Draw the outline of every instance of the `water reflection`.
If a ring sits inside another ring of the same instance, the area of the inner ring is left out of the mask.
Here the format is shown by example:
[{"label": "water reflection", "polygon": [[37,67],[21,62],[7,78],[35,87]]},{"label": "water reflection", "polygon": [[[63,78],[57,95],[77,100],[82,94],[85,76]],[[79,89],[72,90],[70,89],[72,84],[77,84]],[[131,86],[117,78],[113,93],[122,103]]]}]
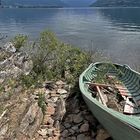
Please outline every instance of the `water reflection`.
[{"label": "water reflection", "polygon": [[138,63],[140,50],[140,9],[138,8],[110,8],[100,9],[89,8],[85,9],[0,9],[0,32],[7,35],[11,37],[18,33],[21,33],[29,35],[33,38],[36,38],[43,29],[49,29],[55,32],[60,39],[66,42],[78,47],[90,49],[91,47],[94,49],[102,50],[107,56],[111,58],[116,62],[127,63],[134,64],[134,62]]},{"label": "water reflection", "polygon": [[117,26],[118,28],[118,30],[120,26],[121,30],[130,31],[135,31],[139,32],[140,30],[140,8],[111,8],[109,9],[100,9],[99,12],[100,12],[102,16],[104,16],[113,23],[113,25]]}]

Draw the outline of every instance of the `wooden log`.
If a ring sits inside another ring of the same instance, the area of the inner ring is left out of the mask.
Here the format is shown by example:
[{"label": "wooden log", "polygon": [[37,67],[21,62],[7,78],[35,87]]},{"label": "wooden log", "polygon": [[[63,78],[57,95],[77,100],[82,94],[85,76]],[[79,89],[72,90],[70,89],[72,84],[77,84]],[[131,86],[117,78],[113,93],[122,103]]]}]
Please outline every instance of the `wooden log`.
[{"label": "wooden log", "polygon": [[104,84],[96,83],[86,82],[86,84],[90,84],[88,85],[95,87],[96,86],[103,87],[108,88],[106,87],[111,87],[117,89],[115,88],[123,90],[127,90],[127,88],[125,88],[117,86],[118,87],[111,85]]},{"label": "wooden log", "polygon": [[98,92],[99,98],[100,96],[101,101],[103,104],[103,105],[107,107],[106,102],[106,100],[105,100],[101,91],[99,87],[100,86],[96,86]]}]

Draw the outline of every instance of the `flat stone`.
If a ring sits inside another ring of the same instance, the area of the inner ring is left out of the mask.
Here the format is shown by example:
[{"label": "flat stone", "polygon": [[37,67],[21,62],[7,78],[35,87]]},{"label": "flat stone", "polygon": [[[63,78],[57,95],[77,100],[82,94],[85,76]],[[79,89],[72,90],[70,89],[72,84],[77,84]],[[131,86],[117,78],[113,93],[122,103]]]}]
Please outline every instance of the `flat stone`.
[{"label": "flat stone", "polygon": [[53,91],[50,91],[51,96],[56,94],[58,92],[55,90],[51,90]]},{"label": "flat stone", "polygon": [[45,115],[43,121],[43,123],[48,125],[48,124],[52,126],[53,126],[54,122],[54,121],[49,115]]},{"label": "flat stone", "polygon": [[83,118],[80,112],[79,114],[77,114],[73,115],[73,122],[76,123],[81,123],[83,120]]},{"label": "flat stone", "polygon": [[16,48],[14,47],[13,43],[9,42],[5,44],[4,47],[5,51],[9,52],[14,53],[16,52]]},{"label": "flat stone", "polygon": [[50,130],[49,128],[47,133],[49,137],[52,137],[53,135],[53,131],[55,130],[51,129]]},{"label": "flat stone", "polygon": [[47,114],[49,115],[53,115],[55,112],[55,108],[52,106],[48,106],[46,109]]},{"label": "flat stone", "polygon": [[70,123],[66,123],[64,124],[65,128],[70,128],[71,126],[71,124]]},{"label": "flat stone", "polygon": [[77,124],[76,126],[72,126],[74,127],[70,128],[76,132],[80,131],[79,130],[79,128]]},{"label": "flat stone", "polygon": [[52,100],[54,103],[58,101],[58,97],[52,97]]},{"label": "flat stone", "polygon": [[62,132],[66,129],[65,128],[61,123],[60,125],[60,132]]},{"label": "flat stone", "polygon": [[81,132],[87,132],[89,129],[89,125],[90,124],[86,123],[82,125],[81,124],[80,131]]},{"label": "flat stone", "polygon": [[42,129],[38,131],[38,135],[39,134],[43,136],[46,136],[48,132],[47,129]]},{"label": "flat stone", "polygon": [[84,117],[88,122],[92,124],[96,124],[97,122],[97,120],[92,116],[94,115],[89,114],[87,115],[84,116]]},{"label": "flat stone", "polygon": [[29,109],[23,118],[18,129],[17,135],[17,139],[22,139],[23,136],[26,136],[30,138],[30,140],[42,122],[43,118],[43,114],[41,108],[39,107],[37,102],[36,102],[32,104],[31,105],[29,108]]},{"label": "flat stone", "polygon": [[76,140],[76,137],[72,136],[74,137],[67,137],[67,140]]},{"label": "flat stone", "polygon": [[5,125],[0,128],[0,138],[6,134],[8,130],[8,124]]},{"label": "flat stone", "polygon": [[79,134],[77,137],[77,140],[94,140],[89,136],[87,136],[83,134]]},{"label": "flat stone", "polygon": [[96,140],[104,140],[110,137],[109,133],[104,129],[99,129],[97,132]]},{"label": "flat stone", "polygon": [[76,114],[80,112],[80,110],[79,109],[75,109],[74,112],[75,114],[76,112]]},{"label": "flat stone", "polygon": [[64,89],[58,89],[57,92],[59,94],[67,94],[67,91]]},{"label": "flat stone", "polygon": [[69,131],[70,135],[74,135],[75,133],[76,132],[72,129],[69,129]]},{"label": "flat stone", "polygon": [[61,136],[65,138],[68,137],[69,133],[68,130],[64,130],[61,135],[63,135]]},{"label": "flat stone", "polygon": [[73,122],[73,114],[68,115],[65,119],[65,123],[66,122],[70,123]]},{"label": "flat stone", "polygon": [[45,93],[48,94],[52,92],[48,89],[46,89]]},{"label": "flat stone", "polygon": [[[92,139],[88,136],[83,135],[85,134],[80,134],[77,136],[77,140],[90,140]],[[103,140],[103,139],[102,138],[102,140]]]},{"label": "flat stone", "polygon": [[60,80],[56,82],[56,85],[65,85],[66,83]]}]

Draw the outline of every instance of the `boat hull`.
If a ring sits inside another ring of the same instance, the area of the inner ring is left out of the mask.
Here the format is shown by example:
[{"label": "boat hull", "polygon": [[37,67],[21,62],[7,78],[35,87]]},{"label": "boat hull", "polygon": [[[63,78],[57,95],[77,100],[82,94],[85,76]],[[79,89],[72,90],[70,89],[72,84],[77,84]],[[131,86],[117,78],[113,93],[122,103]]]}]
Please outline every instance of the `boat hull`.
[{"label": "boat hull", "polygon": [[116,118],[101,108],[96,104],[91,101],[85,96],[83,95],[84,100],[93,114],[97,119],[107,130],[114,140],[140,140],[140,132],[138,131],[133,127],[132,127],[126,123],[125,123],[121,121],[117,118]]},{"label": "boat hull", "polygon": [[[94,68],[94,64],[91,64],[81,75],[79,79],[79,85],[83,98],[85,101],[87,105],[93,114],[97,119],[108,131],[114,140],[140,140],[140,117],[125,115],[107,107],[102,104],[95,98],[93,98],[91,92],[89,92],[87,86],[84,85],[86,85],[85,82],[91,82],[87,80],[92,78],[93,77],[89,75],[85,76],[90,70],[90,69]],[[120,67],[121,67],[121,65],[117,65]],[[86,79],[85,77],[87,77],[89,78]],[[138,74],[139,76],[139,73],[135,73]],[[91,72],[91,73],[95,74],[92,72]]]}]

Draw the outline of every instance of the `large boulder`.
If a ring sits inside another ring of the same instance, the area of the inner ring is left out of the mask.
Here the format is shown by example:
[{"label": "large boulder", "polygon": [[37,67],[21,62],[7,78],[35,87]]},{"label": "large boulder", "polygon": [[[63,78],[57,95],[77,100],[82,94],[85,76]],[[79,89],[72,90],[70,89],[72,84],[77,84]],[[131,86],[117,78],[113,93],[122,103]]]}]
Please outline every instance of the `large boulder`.
[{"label": "large boulder", "polygon": [[28,139],[32,139],[33,136],[39,127],[43,119],[43,114],[41,108],[39,107],[37,102],[33,103],[29,108],[29,109],[23,118],[20,124],[17,134],[17,139],[24,139],[22,138],[26,139],[24,138]]},{"label": "large boulder", "polygon": [[27,75],[30,73],[33,67],[33,63],[30,57],[27,53],[17,52],[18,53],[14,53],[9,57],[2,61],[0,61],[0,79],[4,79],[8,77],[12,77],[16,78],[22,74]]}]

